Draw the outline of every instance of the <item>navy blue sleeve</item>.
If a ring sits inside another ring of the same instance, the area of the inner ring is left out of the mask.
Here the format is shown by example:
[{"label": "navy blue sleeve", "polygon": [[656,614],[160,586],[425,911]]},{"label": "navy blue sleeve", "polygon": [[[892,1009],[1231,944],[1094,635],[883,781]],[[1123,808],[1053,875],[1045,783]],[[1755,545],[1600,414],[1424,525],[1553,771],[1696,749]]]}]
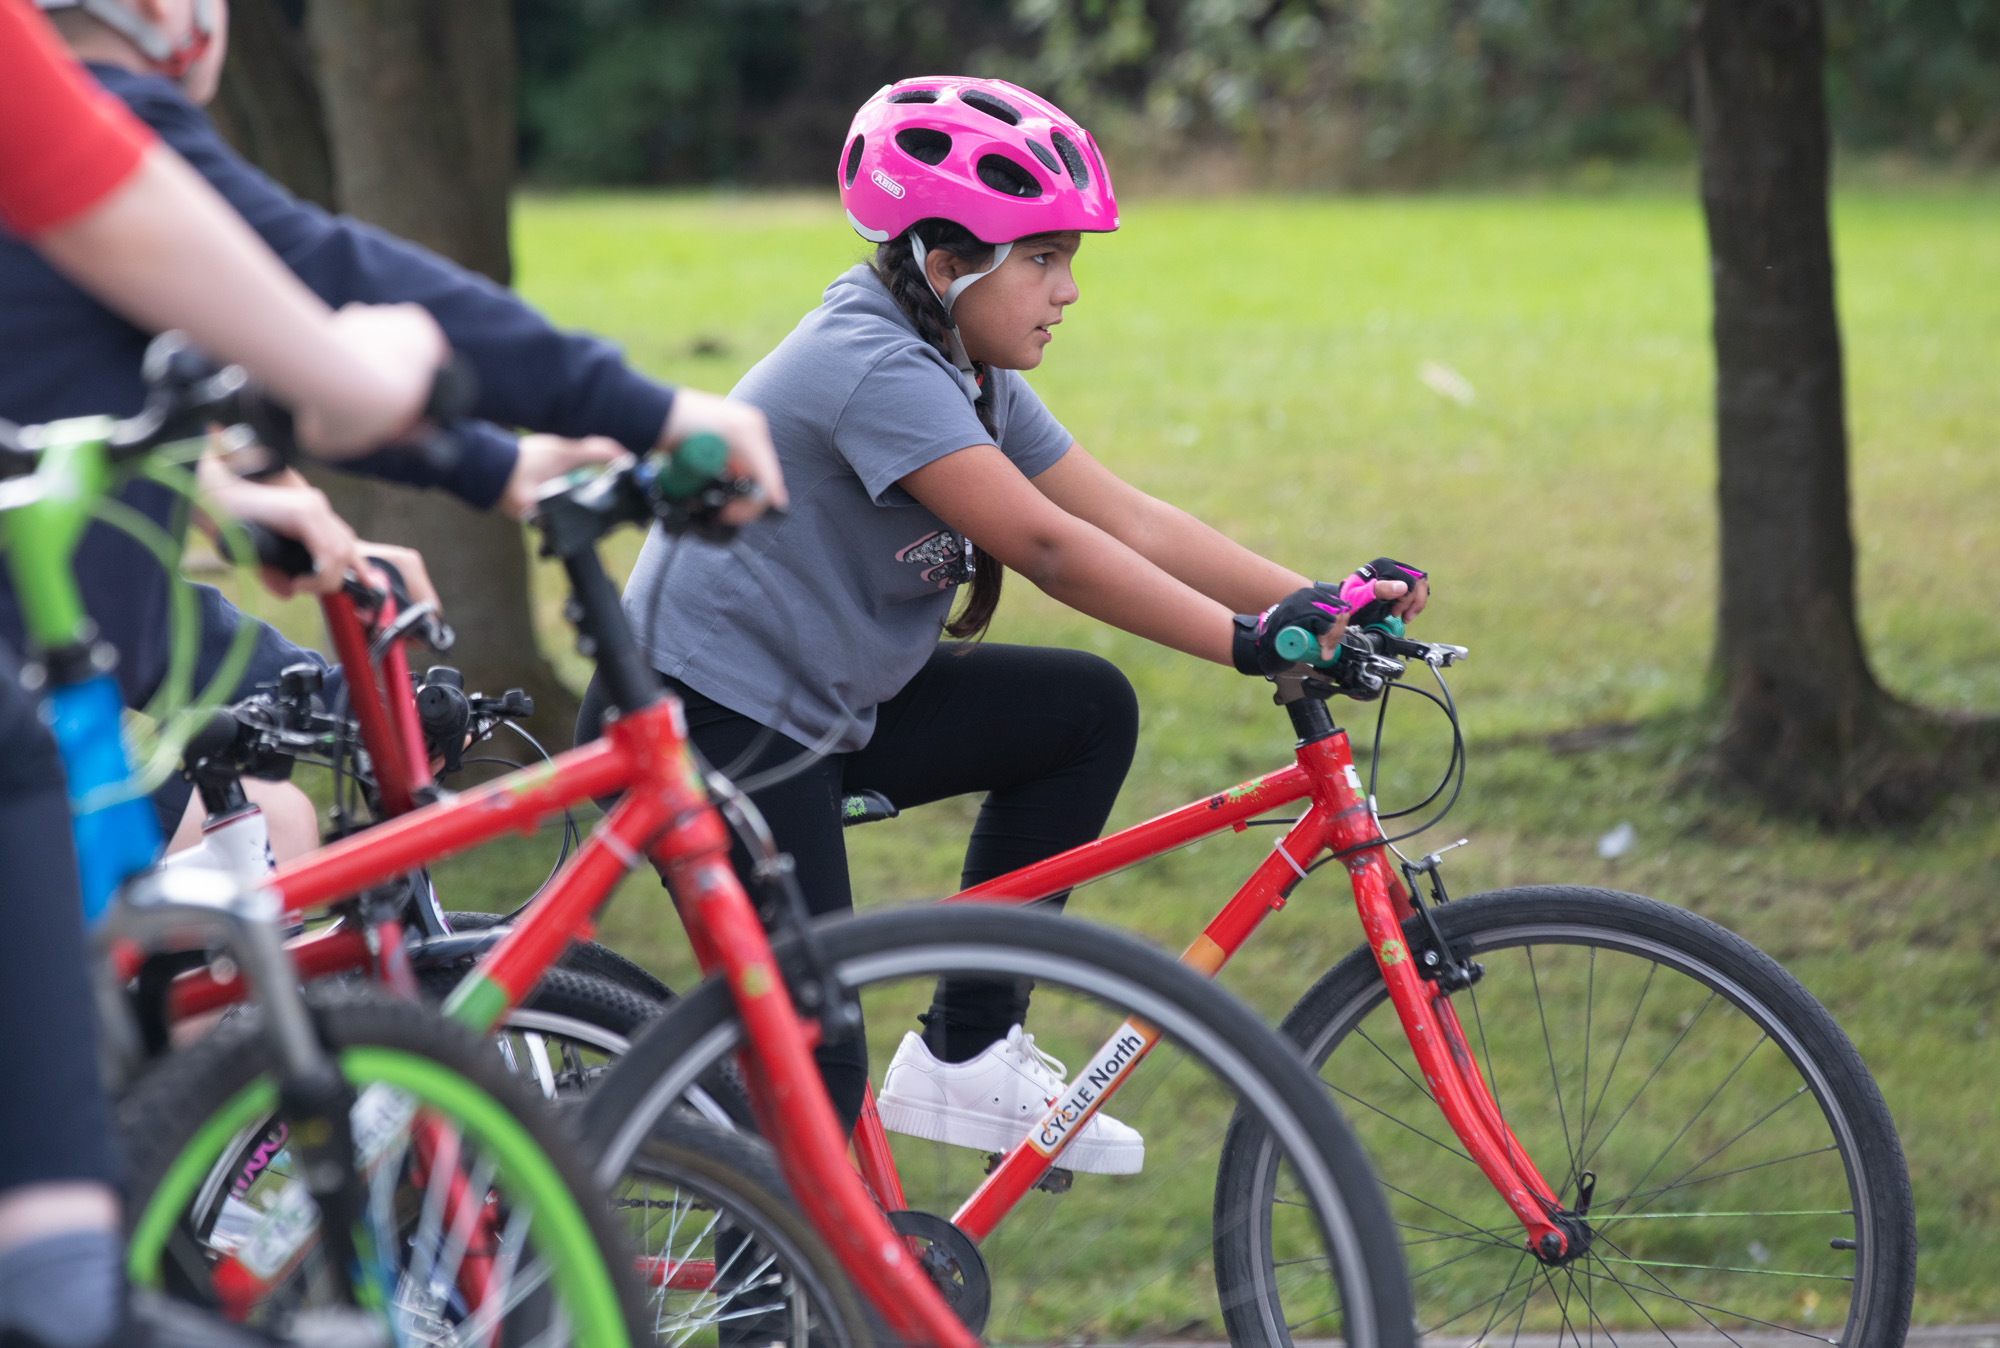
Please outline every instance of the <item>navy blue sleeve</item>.
[{"label": "navy blue sleeve", "polygon": [[489,509],[501,496],[512,474],[518,451],[516,437],[487,422],[459,421],[447,428],[458,441],[461,453],[454,467],[440,474],[423,459],[393,446],[360,457],[328,464],[337,470],[416,487],[441,487],[478,509]]},{"label": "navy blue sleeve", "polygon": [[308,286],[330,304],[408,302],[423,304],[438,320],[455,348],[476,366],[482,391],[474,415],[497,424],[574,437],[605,434],[638,453],[655,444],[672,404],[672,390],[629,369],[616,346],[588,335],[560,332],[510,290],[381,230],[295,199],[235,154],[198,109],[164,80],[98,67],[92,72],[215,188]]}]

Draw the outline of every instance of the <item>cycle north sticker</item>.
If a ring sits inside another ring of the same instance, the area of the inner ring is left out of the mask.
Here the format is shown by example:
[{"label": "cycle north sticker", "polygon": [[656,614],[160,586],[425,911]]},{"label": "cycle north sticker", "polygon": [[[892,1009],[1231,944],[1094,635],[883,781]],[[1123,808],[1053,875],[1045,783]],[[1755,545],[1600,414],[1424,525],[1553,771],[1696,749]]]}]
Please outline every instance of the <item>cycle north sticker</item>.
[{"label": "cycle north sticker", "polygon": [[1043,1157],[1050,1157],[1072,1131],[1084,1121],[1087,1109],[1118,1082],[1143,1053],[1146,1041],[1129,1023],[1120,1028],[1106,1045],[1102,1047],[1066,1094],[1054,1103],[1028,1138],[1029,1145]]}]

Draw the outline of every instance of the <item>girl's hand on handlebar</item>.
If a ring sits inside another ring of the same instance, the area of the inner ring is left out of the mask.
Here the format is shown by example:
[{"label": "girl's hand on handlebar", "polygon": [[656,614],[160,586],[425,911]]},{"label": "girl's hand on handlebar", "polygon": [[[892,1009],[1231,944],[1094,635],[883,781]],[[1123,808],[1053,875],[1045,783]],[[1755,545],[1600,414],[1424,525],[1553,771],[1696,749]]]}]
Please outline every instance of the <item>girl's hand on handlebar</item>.
[{"label": "girl's hand on handlebar", "polygon": [[531,434],[520,438],[516,466],[496,506],[514,518],[524,518],[533,508],[543,484],[579,468],[608,464],[626,452],[619,443],[606,437],[571,439],[545,434]]},{"label": "girl's hand on handlebar", "polygon": [[390,305],[348,305],[330,319],[331,337],[374,376],[372,381],[357,381],[357,387],[337,407],[322,403],[298,407],[294,421],[299,444],[313,454],[331,458],[349,457],[405,437],[419,425],[437,373],[450,357],[450,348],[436,320],[419,305],[409,303]]},{"label": "girl's hand on handlebar", "polygon": [[336,514],[324,493],[306,483],[298,474],[289,470],[266,484],[249,482],[231,473],[212,448],[197,464],[197,480],[210,504],[227,517],[262,525],[273,532],[299,541],[312,556],[316,567],[311,575],[294,578],[267,567],[260,572],[267,587],[282,598],[302,592],[323,595],[337,591],[349,570],[360,572],[365,565],[361,544],[353,529]]},{"label": "girl's hand on handlebar", "polygon": [[768,508],[785,509],[789,500],[764,414],[749,404],[685,388],[676,391],[673,406],[662,431],[658,447],[669,450],[691,435],[706,431],[720,436],[728,447],[727,469],[733,476],[751,481],[759,489],[755,494],[734,500],[721,511],[721,523],[732,526],[747,523]]}]

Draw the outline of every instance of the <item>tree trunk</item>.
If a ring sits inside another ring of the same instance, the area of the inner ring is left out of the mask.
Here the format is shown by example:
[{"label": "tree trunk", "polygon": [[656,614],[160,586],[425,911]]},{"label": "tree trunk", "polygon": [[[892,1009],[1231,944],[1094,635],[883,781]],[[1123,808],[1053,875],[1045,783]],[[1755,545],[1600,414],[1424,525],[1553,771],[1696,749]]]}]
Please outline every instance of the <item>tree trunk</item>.
[{"label": "tree trunk", "polygon": [[[329,132],[335,191],[343,209],[506,284],[512,273],[507,219],[514,171],[514,52],[511,16],[505,0],[311,0],[307,13]],[[416,546],[423,552],[460,642],[451,657],[473,685],[491,692],[522,686],[537,700],[536,727],[553,743],[567,745],[577,703],[535,645],[522,529],[498,514],[479,514],[439,495],[333,479],[323,473],[319,479],[364,537]]]},{"label": "tree trunk", "polygon": [[1727,716],[1719,753],[1722,773],[1781,811],[1810,813],[1830,822],[1882,820],[1921,811],[1929,794],[1927,779],[1898,748],[1903,712],[1874,681],[1857,626],[1842,369],[1828,214],[1828,133],[1822,81],[1823,31],[1819,0],[1706,0],[1697,9],[1693,60],[1702,191],[1712,262],[1720,514],[1720,601],[1715,669]]},{"label": "tree trunk", "polygon": [[220,130],[244,156],[297,195],[331,210],[337,209],[324,118],[306,34],[278,0],[235,0],[230,12],[229,51],[218,93],[209,111]]}]

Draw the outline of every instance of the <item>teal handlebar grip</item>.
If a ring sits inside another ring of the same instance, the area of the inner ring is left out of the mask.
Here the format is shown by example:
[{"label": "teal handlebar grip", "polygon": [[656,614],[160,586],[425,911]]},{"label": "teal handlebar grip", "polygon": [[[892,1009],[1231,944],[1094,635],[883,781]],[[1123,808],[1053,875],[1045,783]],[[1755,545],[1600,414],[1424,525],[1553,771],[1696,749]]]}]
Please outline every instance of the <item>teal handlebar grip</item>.
[{"label": "teal handlebar grip", "polygon": [[656,478],[656,488],[663,496],[673,499],[687,499],[697,495],[722,472],[728,453],[727,446],[720,436],[708,431],[688,436],[672,453],[671,459]]},{"label": "teal handlebar grip", "polygon": [[1325,663],[1319,659],[1319,637],[1305,628],[1295,625],[1283,628],[1276,636],[1273,647],[1281,658],[1290,661],[1306,660],[1315,664]]}]

